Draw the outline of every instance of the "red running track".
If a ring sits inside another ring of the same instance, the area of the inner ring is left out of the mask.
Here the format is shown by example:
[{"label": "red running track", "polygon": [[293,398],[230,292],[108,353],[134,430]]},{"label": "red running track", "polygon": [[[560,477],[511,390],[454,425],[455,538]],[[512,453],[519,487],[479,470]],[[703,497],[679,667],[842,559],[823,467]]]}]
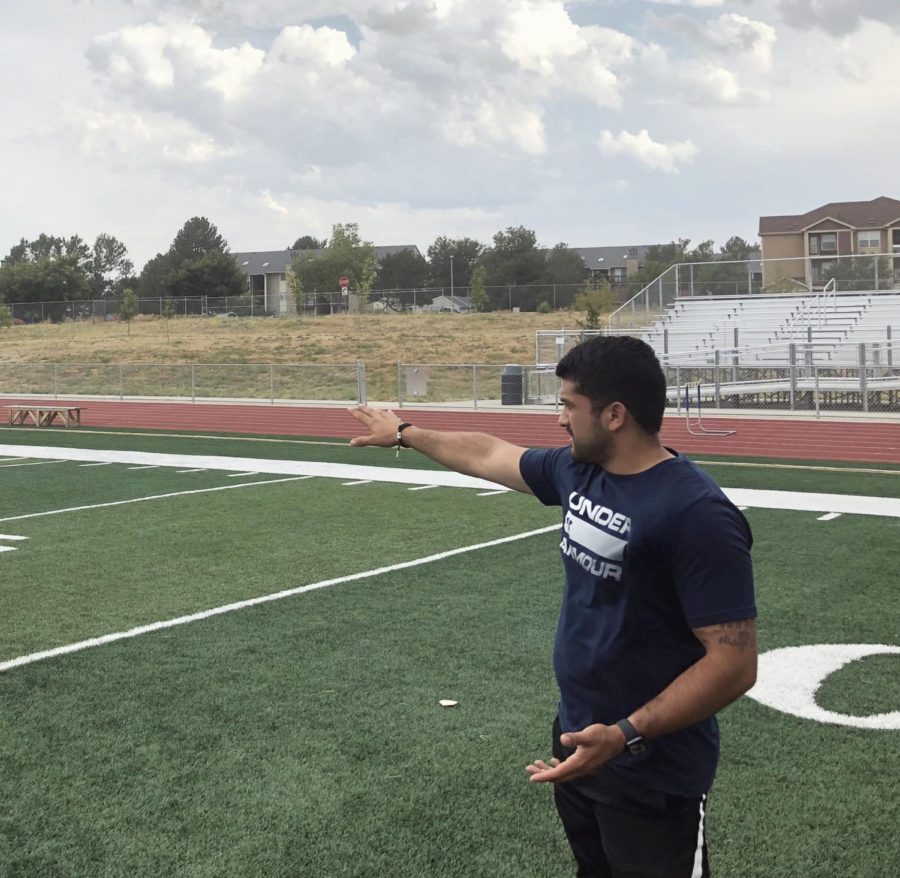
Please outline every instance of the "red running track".
[{"label": "red running track", "polygon": [[[736,434],[726,437],[689,435],[683,417],[666,417],[661,435],[664,443],[690,454],[714,453],[736,456],[900,464],[900,422],[741,418],[704,420],[704,427],[734,429]],[[82,426],[99,427],[345,438],[357,435],[356,423],[344,408],[249,404],[227,404],[162,401],[66,400],[65,405],[82,406]],[[420,426],[443,429],[484,431],[524,446],[551,446],[564,444],[567,440],[553,413],[506,411],[429,411],[408,408],[403,415]],[[22,399],[6,399],[3,404],[54,404],[46,400]]]}]

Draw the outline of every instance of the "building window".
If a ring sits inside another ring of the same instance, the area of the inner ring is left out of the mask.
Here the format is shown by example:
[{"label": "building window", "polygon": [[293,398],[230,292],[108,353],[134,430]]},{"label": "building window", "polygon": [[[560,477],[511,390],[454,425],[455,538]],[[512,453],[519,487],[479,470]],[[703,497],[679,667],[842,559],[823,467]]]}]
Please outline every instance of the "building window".
[{"label": "building window", "polygon": [[609,280],[613,283],[620,283],[626,281],[626,269],[623,267],[615,267],[609,270]]},{"label": "building window", "polygon": [[871,252],[879,252],[881,248],[881,235],[880,230],[866,230],[857,232],[857,245],[860,252],[870,251]]},{"label": "building window", "polygon": [[837,252],[837,235],[834,231],[829,233],[809,234],[809,251],[811,255],[835,255]]}]

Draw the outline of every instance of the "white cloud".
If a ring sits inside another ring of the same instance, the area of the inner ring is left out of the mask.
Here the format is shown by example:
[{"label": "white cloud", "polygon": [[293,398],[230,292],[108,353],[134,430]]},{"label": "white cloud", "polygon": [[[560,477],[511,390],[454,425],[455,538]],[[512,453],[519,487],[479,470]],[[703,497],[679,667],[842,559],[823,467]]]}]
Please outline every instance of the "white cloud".
[{"label": "white cloud", "polygon": [[624,130],[615,137],[609,129],[602,131],[598,143],[601,154],[607,157],[613,158],[622,156],[636,160],[650,169],[663,171],[667,173],[679,173],[679,165],[691,161],[698,152],[697,147],[690,141],[663,143],[653,141],[647,129],[643,129],[634,134]]},{"label": "white cloud", "polygon": [[857,30],[866,21],[880,22],[896,27],[900,27],[900,4],[895,0],[779,0],[779,8],[785,20],[792,26],[804,29],[818,27],[834,35],[841,35]]},{"label": "white cloud", "polygon": [[724,4],[724,0],[650,0],[648,1],[661,5],[668,5],[698,8],[711,8],[720,7]]},{"label": "white cloud", "polygon": [[745,54],[750,55],[762,69],[771,68],[772,58],[772,50],[776,40],[776,29],[768,24],[738,14],[726,13],[709,22],[705,30],[705,36],[708,43],[723,52]]}]

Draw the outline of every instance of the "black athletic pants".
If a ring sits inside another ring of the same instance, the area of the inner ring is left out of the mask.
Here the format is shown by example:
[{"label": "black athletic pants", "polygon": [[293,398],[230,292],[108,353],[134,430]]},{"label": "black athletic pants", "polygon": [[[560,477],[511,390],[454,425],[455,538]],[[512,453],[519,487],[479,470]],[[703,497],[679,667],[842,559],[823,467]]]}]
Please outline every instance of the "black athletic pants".
[{"label": "black athletic pants", "polygon": [[[709,878],[705,833],[705,815],[706,797],[679,797],[636,786],[605,766],[588,777],[554,785],[556,806],[576,861],[578,878]],[[553,755],[561,760],[573,752],[559,743],[560,728],[557,718],[553,728]]]}]

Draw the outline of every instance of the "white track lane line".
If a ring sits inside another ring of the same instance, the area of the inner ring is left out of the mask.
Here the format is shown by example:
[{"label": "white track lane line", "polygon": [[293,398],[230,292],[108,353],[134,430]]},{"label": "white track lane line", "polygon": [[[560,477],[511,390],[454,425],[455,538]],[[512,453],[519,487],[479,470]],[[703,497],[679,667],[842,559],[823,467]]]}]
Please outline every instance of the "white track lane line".
[{"label": "white track lane line", "polygon": [[408,561],[297,587],[258,597],[213,608],[205,611],[145,625],[14,658],[0,663],[0,673],[21,666],[157,631],[207,619],[212,617],[340,584],[374,577],[443,560],[451,557],[526,539],[534,536],[560,530],[560,523],[551,526],[431,555]]},{"label": "white track lane line", "polygon": [[0,522],[16,521],[66,513],[113,507],[155,500],[172,498],[249,487],[300,481],[314,477],[311,476],[300,476],[281,479],[270,479],[261,481],[227,485],[208,488],[169,493],[109,502],[46,511],[2,518]]}]

